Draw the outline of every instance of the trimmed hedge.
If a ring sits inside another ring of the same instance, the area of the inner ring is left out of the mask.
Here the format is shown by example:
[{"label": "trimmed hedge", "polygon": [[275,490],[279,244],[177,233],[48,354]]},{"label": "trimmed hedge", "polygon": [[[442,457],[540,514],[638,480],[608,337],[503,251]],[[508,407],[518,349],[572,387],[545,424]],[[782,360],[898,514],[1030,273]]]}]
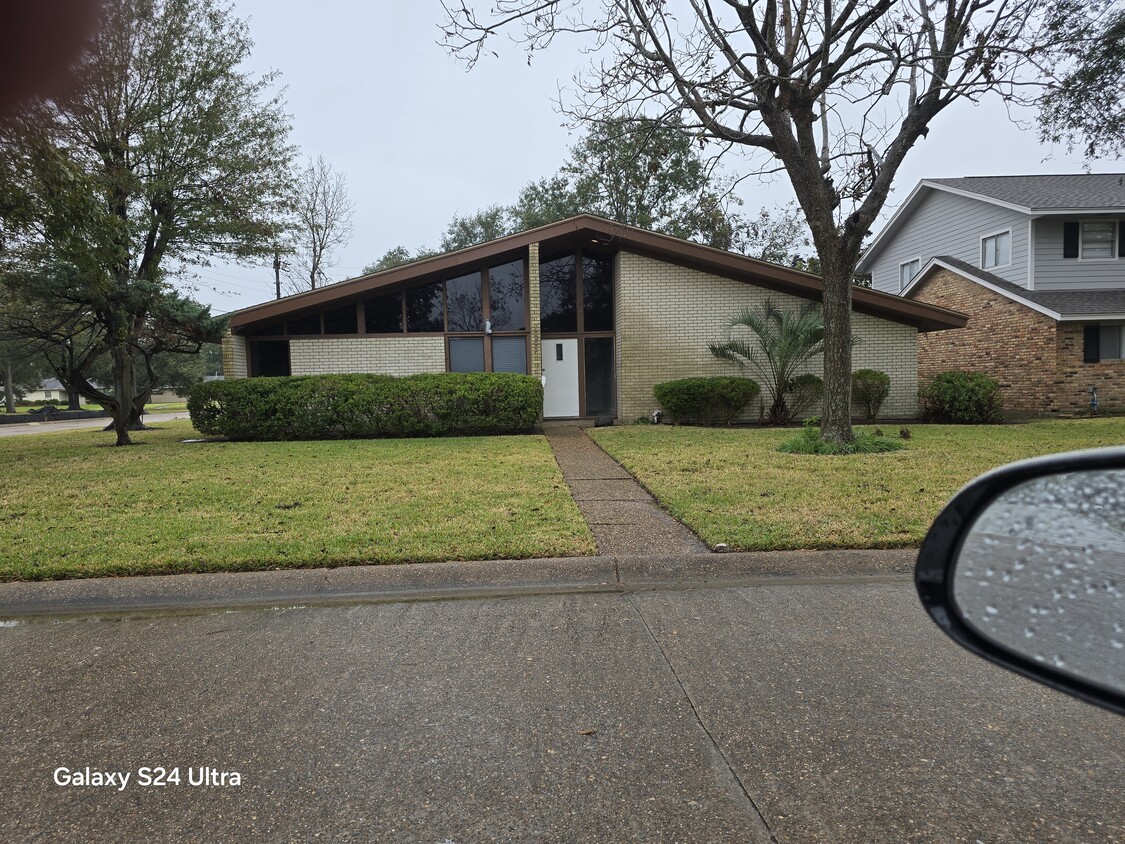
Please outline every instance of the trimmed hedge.
[{"label": "trimmed hedge", "polygon": [[709,424],[719,421],[728,425],[745,410],[747,406],[759,393],[759,385],[749,378],[726,376],[688,378],[665,382],[655,385],[653,391],[656,399],[676,424],[687,421],[692,421]]},{"label": "trimmed hedge", "polygon": [[194,384],[187,405],[194,427],[204,434],[239,440],[287,440],[441,436],[516,433],[537,428],[544,407],[541,381],[533,377],[508,373],[440,373],[397,378],[385,375],[357,374],[235,379]]},{"label": "trimmed hedge", "polygon": [[921,387],[918,394],[919,407],[923,420],[930,422],[969,424],[995,423],[1002,420],[1002,400],[999,382],[995,379],[978,372],[947,371],[937,375]]},{"label": "trimmed hedge", "polygon": [[852,373],[852,401],[863,409],[863,418],[870,423],[875,420],[885,400],[889,394],[890,384],[890,377],[884,372],[872,369],[860,369]]}]

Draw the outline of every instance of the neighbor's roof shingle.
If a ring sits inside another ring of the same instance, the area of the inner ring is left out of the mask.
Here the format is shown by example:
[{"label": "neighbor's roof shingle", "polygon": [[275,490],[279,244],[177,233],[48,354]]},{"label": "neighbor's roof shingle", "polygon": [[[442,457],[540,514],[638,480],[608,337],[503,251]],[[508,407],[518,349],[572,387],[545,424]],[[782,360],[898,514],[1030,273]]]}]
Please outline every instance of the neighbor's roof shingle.
[{"label": "neighbor's roof shingle", "polygon": [[1043,291],[1026,289],[987,271],[982,270],[952,256],[936,256],[938,260],[961,272],[986,282],[1004,291],[1053,311],[1065,318],[1069,316],[1125,316],[1125,289],[1113,290],[1079,290],[1073,291],[1057,290]]},{"label": "neighbor's roof shingle", "polygon": [[1075,174],[1007,176],[981,176],[953,178],[925,179],[927,183],[969,192],[1033,210],[1125,208],[1125,174]]}]

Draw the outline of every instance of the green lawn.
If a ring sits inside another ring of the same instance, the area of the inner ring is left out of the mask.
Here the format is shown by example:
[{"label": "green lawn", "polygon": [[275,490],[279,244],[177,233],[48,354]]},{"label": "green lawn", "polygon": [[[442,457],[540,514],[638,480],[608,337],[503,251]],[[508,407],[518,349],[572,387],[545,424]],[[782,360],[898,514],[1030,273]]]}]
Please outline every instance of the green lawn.
[{"label": "green lawn", "polygon": [[712,429],[664,426],[627,426],[589,430],[596,442],[630,471],[676,516],[710,544],[723,542],[739,550],[909,547],[919,544],[934,517],[955,491],[980,473],[1018,459],[1060,451],[1125,444],[1125,418],[1106,418],[993,426],[912,425],[907,449],[892,453],[837,457],[783,454],[775,450],[782,441],[797,435],[794,429]]},{"label": "green lawn", "polygon": [[0,438],[3,485],[0,495],[0,579],[34,579],[352,564],[512,558],[590,554],[596,550],[591,534],[569,494],[546,441],[538,436],[277,443],[183,443],[179,440],[197,435],[187,421],[163,423],[161,429],[134,435],[141,445],[122,449],[108,447],[109,435],[94,430]]}]

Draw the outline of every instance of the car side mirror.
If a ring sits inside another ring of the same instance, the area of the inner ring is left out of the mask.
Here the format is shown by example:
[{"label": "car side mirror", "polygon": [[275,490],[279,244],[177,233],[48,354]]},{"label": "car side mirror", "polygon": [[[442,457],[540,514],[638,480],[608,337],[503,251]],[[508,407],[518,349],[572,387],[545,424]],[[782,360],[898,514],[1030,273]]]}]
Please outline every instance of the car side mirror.
[{"label": "car side mirror", "polygon": [[958,644],[991,661],[1051,687],[1120,714],[1125,714],[1125,447],[1066,454],[1015,463],[982,476],[958,493],[940,513],[921,546],[914,576],[918,595],[932,618]]}]

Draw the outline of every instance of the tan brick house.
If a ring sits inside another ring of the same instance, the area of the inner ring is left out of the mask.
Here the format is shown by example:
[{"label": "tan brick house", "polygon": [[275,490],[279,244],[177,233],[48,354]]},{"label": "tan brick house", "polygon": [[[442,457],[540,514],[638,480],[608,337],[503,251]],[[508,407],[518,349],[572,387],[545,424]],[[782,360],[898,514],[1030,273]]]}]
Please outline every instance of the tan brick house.
[{"label": "tan brick house", "polygon": [[[398,375],[450,371],[511,371],[543,376],[545,385],[544,418],[585,418],[608,416],[629,421],[654,411],[653,385],[672,378],[736,373],[734,366],[712,357],[707,342],[727,340],[730,319],[743,308],[757,306],[769,297],[784,307],[821,299],[823,285],[817,276],[586,215],[582,215],[498,240],[241,310],[231,316],[231,333],[223,340],[226,377],[368,372]],[[853,296],[854,368],[877,368],[891,375],[891,394],[882,410],[886,416],[913,416],[916,406],[918,335],[964,326],[965,317],[949,309],[857,287]]]},{"label": "tan brick house", "polygon": [[1125,409],[1125,174],[1070,174],[1062,175],[996,176],[922,180],[867,249],[858,269],[871,273],[874,288],[967,314],[968,326],[958,331],[921,334],[918,349],[919,380],[950,369],[981,371],[1000,380],[1006,412],[1013,415],[1087,412],[1095,388],[1101,409]]}]

